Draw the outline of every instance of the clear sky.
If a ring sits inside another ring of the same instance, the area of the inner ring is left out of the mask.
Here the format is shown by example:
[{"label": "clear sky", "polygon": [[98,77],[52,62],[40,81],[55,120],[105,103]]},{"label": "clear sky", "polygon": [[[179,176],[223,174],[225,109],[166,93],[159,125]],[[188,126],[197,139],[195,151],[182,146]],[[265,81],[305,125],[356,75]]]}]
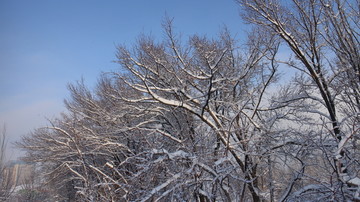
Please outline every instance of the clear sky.
[{"label": "clear sky", "polygon": [[[101,0],[0,0],[0,124],[6,124],[9,146],[11,148],[11,142],[15,141],[35,128],[46,125],[47,118],[52,119],[65,110],[63,101],[68,95],[66,84],[85,78],[86,85],[94,86],[100,73],[115,70],[119,67],[112,62],[115,58],[115,45],[120,44],[131,45],[141,33],[150,34],[160,40],[164,35],[161,25],[165,15],[174,18],[175,30],[182,33],[184,39],[191,34],[205,34],[210,37],[215,36],[225,24],[233,34],[240,35],[245,30],[239,15],[239,7],[234,0]],[[17,150],[11,149],[8,154],[13,158],[20,156]]]}]

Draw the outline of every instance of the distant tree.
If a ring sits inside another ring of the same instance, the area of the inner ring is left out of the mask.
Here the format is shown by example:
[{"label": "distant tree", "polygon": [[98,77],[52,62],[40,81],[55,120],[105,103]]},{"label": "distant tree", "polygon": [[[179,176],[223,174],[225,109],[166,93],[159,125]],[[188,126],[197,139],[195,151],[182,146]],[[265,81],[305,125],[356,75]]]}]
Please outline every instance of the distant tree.
[{"label": "distant tree", "polygon": [[7,166],[6,155],[6,149],[7,143],[6,132],[6,128],[5,123],[0,130],[1,130],[0,139],[0,199],[1,201],[5,201],[9,199],[9,198],[13,192],[14,186],[15,186],[11,178],[11,171],[7,169],[8,165]]},{"label": "distant tree", "polygon": [[4,124],[1,130],[0,145],[0,168],[2,172],[5,167],[6,155],[5,156],[6,150],[6,146],[7,142],[6,137],[6,128],[5,124]]},{"label": "distant tree", "polygon": [[53,201],[60,200],[56,196],[56,194],[49,189],[49,185],[45,186],[41,183],[44,178],[43,175],[42,170],[38,169],[35,164],[28,164],[24,163],[20,169],[20,177],[18,181],[17,189],[13,193],[9,201],[25,201],[29,202],[46,201]]}]

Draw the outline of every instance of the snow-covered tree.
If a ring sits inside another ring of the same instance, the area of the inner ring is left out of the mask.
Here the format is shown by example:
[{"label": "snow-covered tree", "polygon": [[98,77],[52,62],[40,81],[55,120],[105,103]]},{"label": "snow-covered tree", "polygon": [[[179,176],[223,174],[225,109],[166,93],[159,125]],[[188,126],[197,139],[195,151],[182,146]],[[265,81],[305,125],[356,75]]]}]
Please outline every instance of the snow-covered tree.
[{"label": "snow-covered tree", "polygon": [[328,174],[322,177],[310,174],[304,178],[313,178],[313,183],[302,188],[294,193],[294,198],[309,195],[326,198],[328,200],[359,200],[360,195],[359,150],[359,109],[360,104],[359,99],[360,68],[359,51],[360,45],[359,28],[359,1],[334,0],[336,1],[318,0],[303,1],[293,0],[288,2],[272,0],[238,0],[243,9],[243,18],[247,21],[266,30],[269,35],[280,37],[283,45],[292,54],[292,58],[280,58],[286,64],[300,72],[294,79],[295,84],[290,88],[298,95],[294,101],[298,101],[300,96],[303,102],[312,103],[313,107],[308,105],[304,106],[299,105],[295,106],[295,110],[304,113],[313,114],[312,118],[307,125],[318,125],[312,129],[316,134],[312,139],[316,145],[315,149],[323,160],[329,161],[323,168]]},{"label": "snow-covered tree", "polygon": [[[260,177],[266,175],[267,163],[266,158],[271,159],[272,145],[276,140],[277,130],[275,123],[279,120],[269,107],[264,107],[270,102],[264,101],[270,85],[276,80],[277,65],[274,60],[278,46],[277,41],[272,37],[268,37],[257,32],[250,36],[246,46],[238,46],[226,31],[222,33],[219,39],[209,39],[197,36],[192,37],[186,45],[181,45],[182,43],[172,30],[171,22],[164,26],[168,39],[160,43],[156,43],[151,39],[145,37],[141,39],[135,48],[130,51],[124,47],[118,47],[118,63],[129,72],[120,78],[133,90],[142,93],[142,98],[131,99],[124,95],[120,95],[122,100],[132,103],[142,102],[157,104],[158,110],[181,109],[191,116],[197,127],[193,129],[196,136],[200,136],[203,145],[202,152],[206,152],[207,158],[199,158],[197,153],[189,155],[198,160],[191,162],[196,165],[199,160],[203,160],[199,169],[208,174],[204,176],[208,179],[200,186],[199,194],[210,200],[244,200],[249,197],[256,201],[260,200],[264,190],[260,188]],[[158,130],[171,140],[177,140],[177,144],[182,144],[183,140],[159,126]]]},{"label": "snow-covered tree", "polygon": [[[195,35],[184,41],[173,30],[171,19],[164,23],[165,38],[161,41],[143,35],[132,47],[119,46],[117,54],[118,72],[105,73],[101,76],[95,89],[90,90],[81,82],[68,86],[72,97],[65,102],[68,111],[45,127],[37,129],[18,144],[28,152],[27,160],[40,162],[47,174],[45,182],[58,188],[60,198],[75,198],[86,201],[250,201],[359,200],[359,82],[359,11],[355,1],[339,1],[313,0],[309,1],[237,0],[243,9],[242,14],[245,20],[254,25],[245,43],[241,45],[226,29],[213,39]],[[285,64],[298,72],[292,79],[278,86],[280,64]],[[283,50],[291,52],[290,56],[282,54]]]}]

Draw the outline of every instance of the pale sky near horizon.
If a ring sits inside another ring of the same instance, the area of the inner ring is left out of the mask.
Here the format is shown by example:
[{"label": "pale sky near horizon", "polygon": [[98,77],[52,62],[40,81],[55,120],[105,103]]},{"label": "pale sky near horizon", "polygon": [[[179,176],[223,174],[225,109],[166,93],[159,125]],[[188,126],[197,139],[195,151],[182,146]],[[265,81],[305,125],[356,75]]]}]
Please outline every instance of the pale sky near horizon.
[{"label": "pale sky near horizon", "polygon": [[58,116],[60,112],[65,111],[63,101],[68,95],[67,84],[84,78],[89,87],[94,86],[100,73],[116,70],[119,66],[112,62],[115,58],[116,44],[132,45],[141,33],[150,34],[160,41],[164,35],[161,25],[165,15],[174,18],[174,27],[177,32],[181,32],[184,37],[194,34],[206,35],[210,37],[216,36],[225,24],[233,34],[238,36],[244,33],[245,28],[239,16],[239,7],[234,0],[111,0],[104,1],[83,0],[0,0],[0,125],[6,124],[9,146],[8,154],[14,159],[20,155],[19,151],[12,148],[12,143],[36,128],[47,124],[47,118],[52,119]]}]

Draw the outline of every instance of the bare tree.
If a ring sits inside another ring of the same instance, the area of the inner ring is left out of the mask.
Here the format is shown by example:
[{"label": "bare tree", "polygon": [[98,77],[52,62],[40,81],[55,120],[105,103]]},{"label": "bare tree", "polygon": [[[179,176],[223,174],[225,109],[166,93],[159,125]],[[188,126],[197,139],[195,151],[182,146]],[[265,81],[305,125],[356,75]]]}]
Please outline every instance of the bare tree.
[{"label": "bare tree", "polygon": [[11,170],[7,169],[8,167],[6,159],[6,149],[7,143],[6,132],[6,128],[5,124],[4,124],[1,130],[0,143],[0,200],[2,201],[6,201],[10,197],[13,192],[13,191],[15,184],[13,183]]},{"label": "bare tree", "polygon": [[1,130],[0,148],[0,168],[2,172],[5,166],[5,159],[6,155],[5,157],[6,147],[6,128],[5,124],[4,124]]},{"label": "bare tree", "polygon": [[[212,189],[222,190],[218,194],[204,188],[200,191],[210,200],[218,200],[223,196],[222,200],[245,200],[250,195],[253,201],[261,201],[263,191],[260,187],[259,177],[265,174],[259,169],[264,166],[263,161],[272,149],[271,143],[278,138],[270,136],[277,128],[272,126],[279,120],[271,112],[271,108],[265,109],[268,103],[263,100],[269,87],[276,79],[276,73],[277,65],[274,60],[278,46],[275,38],[265,36],[256,31],[249,39],[246,47],[239,48],[227,32],[224,32],[219,40],[211,40],[197,36],[191,38],[188,46],[180,46],[181,42],[174,34],[170,22],[164,26],[169,40],[156,45],[151,39],[143,38],[132,53],[122,46],[118,48],[119,63],[129,71],[130,75],[122,78],[129,87],[144,94],[141,102],[152,102],[162,106],[182,109],[193,116],[196,121],[209,132],[207,137],[217,141],[207,144],[206,148],[214,148],[214,161],[207,161],[202,169],[209,173],[214,180],[221,178],[220,184],[214,183]],[[231,171],[224,176],[215,170],[220,162],[225,159]],[[138,100],[131,99],[121,94],[121,99],[128,102],[138,102]],[[172,139],[177,138],[170,134],[166,134]],[[196,131],[197,136],[204,132]],[[229,180],[225,184],[223,179]]]},{"label": "bare tree", "polygon": [[277,65],[274,60],[278,47],[276,39],[254,32],[245,46],[239,46],[226,30],[216,40],[198,36],[193,36],[185,46],[172,30],[171,21],[164,24],[167,37],[162,43],[155,43],[151,38],[143,37],[132,52],[123,47],[118,47],[118,62],[122,67],[122,73],[113,73],[101,77],[96,91],[91,92],[81,83],[69,86],[72,98],[66,103],[69,113],[47,127],[35,130],[31,136],[25,137],[19,145],[28,151],[28,160],[41,162],[49,166],[49,179],[55,179],[63,186],[72,181],[77,190],[76,196],[85,200],[189,200],[204,201],[261,200],[266,192],[274,186],[267,180],[267,169],[271,169],[275,150],[284,146],[276,144],[281,139],[276,122],[281,119],[273,113],[269,102],[265,101],[270,85],[276,81]]},{"label": "bare tree", "polygon": [[311,107],[303,108],[299,106],[298,111],[316,114],[317,119],[313,120],[310,124],[319,124],[320,127],[316,133],[317,149],[328,161],[327,169],[330,174],[324,179],[320,179],[316,176],[311,176],[319,183],[306,186],[294,193],[294,195],[302,195],[311,194],[320,195],[324,194],[330,200],[344,200],[348,199],[359,200],[360,186],[358,155],[359,151],[354,148],[358,145],[359,129],[359,64],[359,1],[343,1],[339,0],[333,1],[319,0],[301,1],[294,0],[290,2],[255,0],[238,0],[243,7],[243,18],[249,22],[266,29],[268,34],[279,37],[285,46],[292,52],[294,57],[284,62],[290,66],[302,72],[301,76],[296,77],[297,91],[302,100],[316,104],[318,108]]},{"label": "bare tree", "polygon": [[[238,0],[244,9],[242,13],[245,20],[255,25],[244,44],[239,44],[226,29],[215,39],[195,35],[185,42],[173,31],[171,19],[164,23],[165,39],[159,42],[143,35],[133,47],[118,46],[117,56],[121,71],[103,74],[99,79],[96,89],[90,91],[82,81],[68,87],[72,97],[65,102],[68,111],[56,120],[51,121],[49,126],[37,129],[17,144],[27,151],[27,160],[41,163],[46,175],[44,183],[58,188],[57,195],[68,200],[103,201],[238,201],[359,200],[359,109],[359,74],[359,8],[351,1],[330,1],[320,0],[283,2],[274,0]],[[290,82],[279,87],[273,88],[279,77],[278,71],[280,62],[299,71]],[[278,52],[283,49],[291,51],[292,57],[279,59]]]}]

